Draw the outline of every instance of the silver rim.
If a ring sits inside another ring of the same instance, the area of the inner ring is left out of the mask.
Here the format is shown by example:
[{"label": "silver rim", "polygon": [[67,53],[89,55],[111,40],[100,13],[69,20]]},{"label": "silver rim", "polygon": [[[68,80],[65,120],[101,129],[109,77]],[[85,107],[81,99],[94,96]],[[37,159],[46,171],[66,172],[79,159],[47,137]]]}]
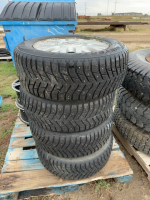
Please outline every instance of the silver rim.
[{"label": "silver rim", "polygon": [[21,91],[15,88],[18,86],[20,86],[20,82],[18,78],[17,80],[15,80],[12,84],[12,89],[16,91],[16,92],[20,92]]},{"label": "silver rim", "polygon": [[15,104],[18,109],[19,107],[19,109],[24,111],[24,109],[22,105],[18,102],[18,99],[16,99]]},{"label": "silver rim", "polygon": [[109,44],[105,42],[96,40],[94,39],[85,39],[71,38],[67,38],[65,39],[51,39],[40,41],[34,44],[33,47],[38,50],[55,53],[87,53],[96,52],[107,49],[109,46]]}]

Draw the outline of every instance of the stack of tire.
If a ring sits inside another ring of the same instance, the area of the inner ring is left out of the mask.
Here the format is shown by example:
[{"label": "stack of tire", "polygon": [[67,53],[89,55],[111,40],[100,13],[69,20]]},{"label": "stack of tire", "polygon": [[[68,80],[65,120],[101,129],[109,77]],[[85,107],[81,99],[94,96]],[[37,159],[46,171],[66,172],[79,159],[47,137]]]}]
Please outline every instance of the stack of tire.
[{"label": "stack of tire", "polygon": [[66,179],[81,179],[89,177],[95,174],[105,166],[111,154],[113,140],[112,131],[112,111],[114,103],[116,89],[121,85],[126,73],[128,58],[128,51],[125,45],[116,40],[104,37],[100,37],[76,35],[65,35],[61,36],[49,36],[32,39],[19,44],[15,49],[14,54],[17,71],[21,85],[21,101],[29,120],[31,131],[36,143],[37,152],[41,161],[45,168],[57,176]]},{"label": "stack of tire", "polygon": [[123,83],[118,92],[117,105],[114,115],[114,120],[118,130],[129,142],[136,149],[146,154],[150,155],[150,49],[146,49],[144,50],[140,50],[130,53],[127,74]]}]

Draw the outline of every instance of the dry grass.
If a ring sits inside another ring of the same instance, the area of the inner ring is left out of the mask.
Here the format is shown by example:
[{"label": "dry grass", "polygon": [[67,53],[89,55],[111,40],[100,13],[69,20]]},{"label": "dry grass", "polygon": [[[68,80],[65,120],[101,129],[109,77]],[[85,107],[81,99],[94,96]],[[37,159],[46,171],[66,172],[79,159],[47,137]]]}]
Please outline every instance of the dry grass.
[{"label": "dry grass", "polygon": [[[16,72],[16,70],[12,63],[2,62],[0,64],[0,81],[1,79],[0,86],[0,94],[3,98],[3,103],[0,107],[0,171],[3,165],[4,161],[4,160],[7,150],[9,143],[10,137],[14,126],[14,122],[16,118],[18,112],[18,108],[15,105],[16,92],[11,88],[11,85],[14,80],[17,79]],[[5,103],[5,99],[7,100]]]},{"label": "dry grass", "polygon": [[[111,16],[91,16],[91,21],[104,21],[104,18],[111,18],[111,21],[150,21],[150,19],[145,19],[147,18],[146,16],[144,20],[144,16],[140,17],[140,19],[133,19],[134,16],[115,16],[109,15]],[[78,19],[78,21],[88,21],[85,19]]]},{"label": "dry grass", "polygon": [[106,26],[105,28],[103,25],[101,29],[101,26],[82,26],[78,25],[76,28],[76,33],[80,33],[78,32],[84,33],[97,32],[126,32],[133,33],[135,32],[140,33],[140,32],[143,33],[150,33],[150,25],[148,29],[146,25],[146,29],[144,25],[142,26],[140,27],[142,28],[137,28],[136,26],[132,27],[134,26],[127,26],[125,31],[124,30],[124,28],[120,27]]}]

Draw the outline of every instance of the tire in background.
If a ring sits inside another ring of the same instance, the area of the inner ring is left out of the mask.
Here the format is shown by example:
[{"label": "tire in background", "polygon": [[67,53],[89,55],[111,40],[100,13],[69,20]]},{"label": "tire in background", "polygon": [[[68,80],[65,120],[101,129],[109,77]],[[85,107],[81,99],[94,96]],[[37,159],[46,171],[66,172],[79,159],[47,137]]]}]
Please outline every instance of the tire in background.
[{"label": "tire in background", "polygon": [[139,127],[148,132],[150,132],[150,104],[146,103],[144,103],[140,100],[135,97],[129,92],[124,88],[122,87],[120,87],[118,91],[117,101],[117,105],[118,105],[123,115],[134,124]]},{"label": "tire in background", "polygon": [[149,133],[138,127],[124,117],[124,116],[121,112],[119,108],[116,106],[114,114],[114,120],[116,127],[122,136],[132,145],[138,150],[148,155],[150,155],[150,133]]},{"label": "tire in background", "polygon": [[148,103],[150,103],[150,49],[145,49],[141,50],[135,51],[129,54],[129,60],[128,65],[127,74],[123,83],[123,87],[127,89],[129,91],[136,97],[142,101]]}]

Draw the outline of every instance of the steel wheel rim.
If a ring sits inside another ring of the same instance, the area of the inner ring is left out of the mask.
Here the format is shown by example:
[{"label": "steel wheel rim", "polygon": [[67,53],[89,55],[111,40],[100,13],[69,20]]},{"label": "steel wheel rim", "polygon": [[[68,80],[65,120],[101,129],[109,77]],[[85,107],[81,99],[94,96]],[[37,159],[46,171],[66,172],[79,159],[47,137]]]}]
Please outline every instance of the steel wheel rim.
[{"label": "steel wheel rim", "polygon": [[33,45],[33,48],[37,49],[37,50],[54,53],[92,53],[100,51],[105,50],[109,47],[109,44],[107,42],[101,41],[94,39],[88,39],[70,38],[57,39],[53,38],[55,39],[49,39],[37,42]]},{"label": "steel wheel rim", "polygon": [[18,79],[16,80],[12,83],[12,89],[16,91],[16,92],[20,92],[20,90],[15,87],[21,86],[20,85],[20,81]]}]

